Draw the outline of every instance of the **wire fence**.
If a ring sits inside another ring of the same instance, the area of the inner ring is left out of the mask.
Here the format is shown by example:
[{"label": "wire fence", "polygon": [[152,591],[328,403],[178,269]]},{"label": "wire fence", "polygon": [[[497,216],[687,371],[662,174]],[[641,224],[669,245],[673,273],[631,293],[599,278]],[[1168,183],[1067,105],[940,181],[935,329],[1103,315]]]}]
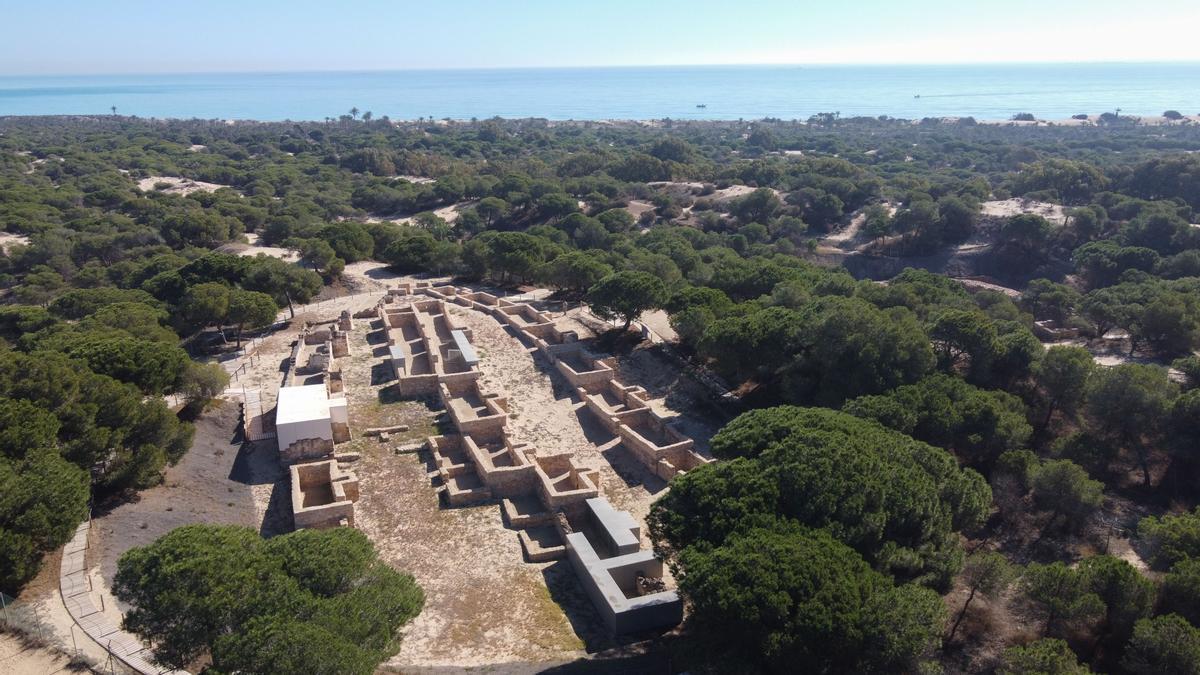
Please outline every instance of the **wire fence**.
[{"label": "wire fence", "polygon": [[[64,638],[57,632],[47,611],[36,603],[20,601],[0,591],[0,631],[7,634],[20,643],[23,649],[42,649],[66,659],[65,671],[86,671],[114,675],[140,675],[104,649],[93,649],[93,654],[104,652],[108,653],[108,658],[102,660],[87,653],[87,644],[92,641],[73,620],[68,626],[68,637]],[[9,657],[12,661],[0,662],[0,672],[23,672],[17,654]]]}]

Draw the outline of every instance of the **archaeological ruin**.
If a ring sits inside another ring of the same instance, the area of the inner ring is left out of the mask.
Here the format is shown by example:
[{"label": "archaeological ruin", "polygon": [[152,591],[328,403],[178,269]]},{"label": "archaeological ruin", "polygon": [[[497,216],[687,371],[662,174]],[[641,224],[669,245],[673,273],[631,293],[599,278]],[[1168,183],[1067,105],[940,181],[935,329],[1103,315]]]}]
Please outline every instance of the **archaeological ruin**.
[{"label": "archaeological ruin", "polygon": [[509,404],[503,392],[486,390],[480,381],[479,359],[469,329],[458,325],[448,311],[449,303],[482,312],[511,329],[523,343],[542,354],[598,419],[650,471],[665,481],[709,461],[694,450],[694,442],[651,408],[645,390],[620,384],[614,360],[595,357],[586,351],[574,332],[557,329],[554,320],[530,305],[456,287],[419,284],[392,290],[377,304],[377,317],[385,326],[388,346],[385,361],[402,396],[437,398],[455,432],[428,438],[426,446],[432,457],[446,505],[455,508],[499,499],[507,525],[516,530],[526,557],[531,563],[567,558],[610,632],[617,634],[673,625],[682,619],[682,600],[662,582],[663,566],[650,550],[641,550],[640,527],[629,513],[615,509],[603,496],[600,471],[577,460],[573,453],[544,454],[531,444],[514,438],[508,428]]},{"label": "archaeological ruin", "polygon": [[358,480],[354,473],[340,469],[336,459],[290,466],[292,512],[296,529],[354,526],[354,504],[359,498]]}]

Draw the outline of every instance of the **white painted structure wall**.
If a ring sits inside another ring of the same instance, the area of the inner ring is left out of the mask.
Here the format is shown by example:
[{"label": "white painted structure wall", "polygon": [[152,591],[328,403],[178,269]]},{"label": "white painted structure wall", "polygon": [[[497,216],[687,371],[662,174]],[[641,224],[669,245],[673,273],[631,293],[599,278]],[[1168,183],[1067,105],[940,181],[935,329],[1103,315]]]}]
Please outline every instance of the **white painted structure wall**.
[{"label": "white painted structure wall", "polygon": [[[284,451],[297,441],[318,438],[333,441],[332,420],[331,407],[337,407],[341,421],[345,421],[345,399],[330,400],[324,384],[282,387],[279,392],[276,414],[276,431],[279,450]],[[337,402],[341,404],[331,406]]]}]

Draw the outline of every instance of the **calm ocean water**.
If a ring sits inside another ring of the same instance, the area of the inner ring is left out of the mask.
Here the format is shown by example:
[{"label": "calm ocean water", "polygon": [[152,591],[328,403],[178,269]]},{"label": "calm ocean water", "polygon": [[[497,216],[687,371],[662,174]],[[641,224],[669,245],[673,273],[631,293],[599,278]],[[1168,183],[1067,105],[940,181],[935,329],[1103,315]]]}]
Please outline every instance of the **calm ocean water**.
[{"label": "calm ocean water", "polygon": [[1167,109],[1200,114],[1200,63],[1142,64],[1048,64],[945,66],[719,66],[296,73],[85,76],[0,76],[0,115],[103,114],[116,105],[118,113],[149,117],[284,120],[319,120],[344,114],[353,106],[397,119],[435,118],[542,117],[553,119],[751,119],[767,117],[802,119],[819,112],[910,118],[971,115],[979,119],[1004,119],[1023,111],[1049,120],[1079,113],[1095,114],[1120,108],[1127,114],[1157,115]]}]

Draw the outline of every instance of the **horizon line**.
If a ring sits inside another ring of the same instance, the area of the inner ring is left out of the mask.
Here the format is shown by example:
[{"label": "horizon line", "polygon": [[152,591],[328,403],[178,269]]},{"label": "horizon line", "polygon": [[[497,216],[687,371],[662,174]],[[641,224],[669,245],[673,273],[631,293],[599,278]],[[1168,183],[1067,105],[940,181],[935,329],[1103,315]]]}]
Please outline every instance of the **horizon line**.
[{"label": "horizon line", "polygon": [[304,69],[288,70],[261,69],[239,70],[190,70],[18,73],[0,73],[0,77],[14,78],[63,77],[157,76],[168,75],[278,75],[301,74],[357,74],[411,72],[527,71],[678,68],[801,68],[822,67],[826,68],[849,67],[954,67],[1011,66],[1099,65],[1200,65],[1199,58],[1172,60],[1153,59],[1139,60],[1120,59],[1108,60],[1037,60],[938,62],[915,61],[869,62],[779,62],[729,63],[618,64],[614,65],[599,64],[560,66],[555,65],[408,67]]}]

